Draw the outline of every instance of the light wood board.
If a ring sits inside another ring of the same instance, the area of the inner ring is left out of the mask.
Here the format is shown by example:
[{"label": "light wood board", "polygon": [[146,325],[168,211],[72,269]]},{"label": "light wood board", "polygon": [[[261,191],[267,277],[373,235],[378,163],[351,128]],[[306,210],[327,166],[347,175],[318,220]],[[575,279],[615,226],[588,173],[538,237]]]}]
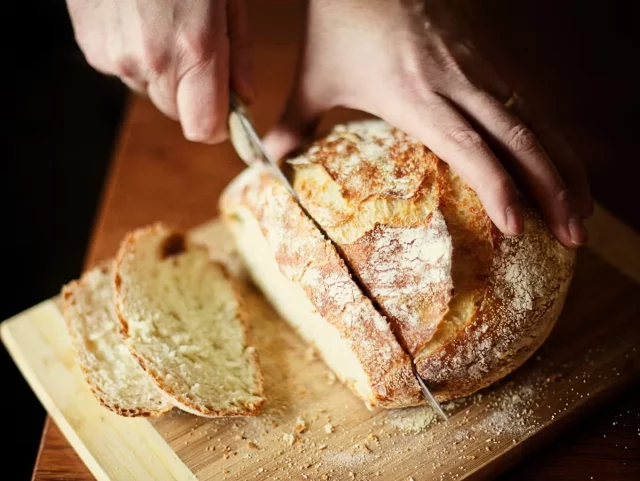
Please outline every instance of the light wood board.
[{"label": "light wood board", "polygon": [[[548,341],[530,361],[505,380],[465,400],[444,405],[452,419],[446,424],[436,420],[429,408],[370,412],[346,389],[333,380],[323,363],[314,357],[298,337],[249,286],[246,293],[252,316],[255,338],[263,366],[268,403],[262,416],[248,419],[204,419],[177,411],[155,420],[122,418],[104,409],[94,400],[77,368],[57,300],[49,300],[1,324],[2,341],[40,400],[97,479],[161,480],[166,479],[336,479],[409,480],[487,479],[509,467],[517,459],[593,406],[638,381],[640,374],[640,276],[638,235],[598,208],[590,227],[593,246],[580,252],[577,271],[562,316]],[[234,271],[241,272],[223,228],[215,221],[194,230],[193,237],[211,246],[212,255],[229,262]]]}]

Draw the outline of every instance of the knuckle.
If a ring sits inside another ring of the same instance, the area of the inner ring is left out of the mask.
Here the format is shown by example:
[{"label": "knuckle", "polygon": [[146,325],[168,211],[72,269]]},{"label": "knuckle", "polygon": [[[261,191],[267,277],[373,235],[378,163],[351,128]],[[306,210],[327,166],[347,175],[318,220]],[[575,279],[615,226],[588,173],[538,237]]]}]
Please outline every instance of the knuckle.
[{"label": "knuckle", "polygon": [[176,40],[178,48],[191,59],[196,62],[202,62],[211,56],[213,44],[211,32],[205,28],[195,28],[191,30],[182,32],[178,35]]},{"label": "knuckle", "polygon": [[532,152],[532,151],[536,150],[538,144],[534,133],[526,126],[519,124],[509,129],[506,135],[505,142],[506,146],[511,150],[515,152],[522,153]]},{"label": "knuckle", "polygon": [[146,43],[143,45],[142,56],[145,70],[154,76],[158,76],[167,72],[170,62],[170,55],[163,49],[159,49],[150,43]]},{"label": "knuckle", "polygon": [[130,55],[120,55],[112,60],[113,70],[116,75],[120,77],[132,77],[136,76],[137,71],[136,67],[137,63],[135,59]]},{"label": "knuckle", "polygon": [[449,140],[455,145],[457,150],[461,152],[476,152],[484,149],[484,142],[478,133],[466,127],[458,127],[450,130],[447,135]]}]

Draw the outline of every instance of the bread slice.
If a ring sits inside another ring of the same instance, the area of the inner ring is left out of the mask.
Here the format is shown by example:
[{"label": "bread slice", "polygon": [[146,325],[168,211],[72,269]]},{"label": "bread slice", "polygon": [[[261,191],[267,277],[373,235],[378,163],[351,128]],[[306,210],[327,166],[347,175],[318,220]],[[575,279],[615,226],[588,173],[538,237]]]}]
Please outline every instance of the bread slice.
[{"label": "bread slice", "polygon": [[78,280],[63,286],[62,299],[66,323],[76,355],[76,359],[91,390],[100,403],[110,410],[122,416],[133,417],[137,416],[158,417],[174,408],[170,400],[152,381],[130,353],[119,333],[119,322],[115,311],[114,300],[112,262],[107,262],[87,272]]},{"label": "bread slice", "polygon": [[221,198],[221,209],[224,220],[234,237],[240,253],[254,281],[276,309],[310,344],[314,345],[324,360],[340,380],[365,402],[367,406],[398,407],[420,404],[422,400],[419,387],[412,371],[411,361],[396,340],[385,317],[381,315],[352,279],[347,268],[333,246],[306,216],[284,187],[261,166],[257,165],[246,170],[226,189]]},{"label": "bread slice", "polygon": [[191,243],[180,233],[160,223],[131,232],[122,242],[115,261],[115,302],[122,334],[131,352],[158,387],[171,397],[173,403],[182,410],[201,416],[247,416],[257,414],[265,400],[263,393],[262,375],[255,348],[250,345],[247,319],[234,285],[221,264],[211,261],[205,248]]}]

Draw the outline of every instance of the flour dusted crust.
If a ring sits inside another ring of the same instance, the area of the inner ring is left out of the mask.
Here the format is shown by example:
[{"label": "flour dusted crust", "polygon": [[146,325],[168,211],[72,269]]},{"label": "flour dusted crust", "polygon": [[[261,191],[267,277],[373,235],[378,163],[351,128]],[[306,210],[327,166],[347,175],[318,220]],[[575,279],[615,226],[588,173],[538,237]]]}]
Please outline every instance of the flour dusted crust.
[{"label": "flour dusted crust", "polygon": [[[381,315],[352,279],[346,267],[330,242],[324,238],[280,183],[259,166],[254,166],[243,173],[224,193],[221,204],[224,218],[229,225],[233,225],[241,209],[247,209],[257,222],[284,277],[302,288],[306,296],[321,316],[317,321],[334,327],[356,357],[359,366],[364,372],[370,393],[366,396],[361,389],[358,393],[370,406],[399,407],[419,404],[421,400],[419,387],[413,375],[410,360],[397,342],[385,317]],[[293,298],[288,301],[295,304],[302,300]],[[338,368],[337,375],[342,378],[342,374]],[[334,349],[341,348],[335,344]]]},{"label": "flour dusted crust", "polygon": [[104,263],[83,274],[81,278],[63,286],[62,293],[63,311],[68,331],[74,348],[76,359],[87,383],[97,400],[106,408],[122,416],[129,417],[157,417],[172,410],[174,406],[163,392],[159,390],[131,354],[119,334],[119,323],[113,301],[113,274],[111,261]]},{"label": "flour dusted crust", "polygon": [[525,234],[518,237],[504,237],[492,224],[475,193],[432,153],[418,142],[380,120],[368,120],[335,127],[329,135],[312,143],[301,154],[288,160],[292,182],[306,208],[340,247],[370,295],[376,300],[393,325],[400,341],[415,360],[419,371],[438,399],[445,400],[467,395],[494,382],[520,366],[546,339],[561,311],[574,268],[575,252],[562,246],[551,235],[533,209],[526,212]]},{"label": "flour dusted crust", "polygon": [[453,292],[451,268],[453,250],[451,236],[440,208],[438,158],[422,145],[385,123],[373,120],[336,126],[328,136],[315,142],[301,155],[288,160],[293,169],[293,184],[306,208],[344,253],[369,295],[375,298],[394,328],[395,333],[409,353],[416,355],[435,332],[447,311]]},{"label": "flour dusted crust", "polygon": [[489,277],[481,304],[465,322],[433,339],[416,360],[418,370],[423,378],[432,389],[437,399],[446,400],[468,395],[499,380],[523,364],[545,341],[560,315],[571,279],[575,260],[573,252],[561,246],[547,231],[540,218],[530,211],[526,214],[525,227],[527,234],[519,237],[497,236],[494,256]]}]

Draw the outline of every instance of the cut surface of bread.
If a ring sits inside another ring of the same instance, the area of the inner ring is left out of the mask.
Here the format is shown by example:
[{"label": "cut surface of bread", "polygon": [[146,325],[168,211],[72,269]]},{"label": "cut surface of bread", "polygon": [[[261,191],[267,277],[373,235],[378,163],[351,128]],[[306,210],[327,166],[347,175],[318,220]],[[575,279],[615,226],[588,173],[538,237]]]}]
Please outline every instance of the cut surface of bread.
[{"label": "cut surface of bread", "polygon": [[316,347],[319,353],[339,378],[370,406],[399,407],[422,403],[418,384],[412,372],[411,361],[397,342],[387,321],[360,290],[333,246],[316,228],[281,184],[260,166],[254,166],[243,173],[228,187],[222,197],[221,208],[224,219],[235,239],[239,250],[254,281],[284,318],[299,332],[301,336]]},{"label": "cut surface of bread", "polygon": [[62,290],[62,297],[64,316],[76,356],[77,361],[92,392],[101,404],[119,415],[133,417],[137,416],[154,417],[159,416],[169,411],[174,407],[169,398],[156,386],[129,351],[119,333],[120,326],[114,306],[113,277],[112,262],[107,262],[87,272],[78,280],[65,285]]},{"label": "cut surface of bread", "polygon": [[122,242],[115,261],[115,302],[123,338],[134,356],[160,389],[164,391],[180,409],[201,416],[244,416],[257,414],[264,401],[261,372],[256,351],[250,344],[247,319],[233,283],[222,266],[210,260],[206,248],[188,243],[183,234],[160,223],[131,232]]}]

